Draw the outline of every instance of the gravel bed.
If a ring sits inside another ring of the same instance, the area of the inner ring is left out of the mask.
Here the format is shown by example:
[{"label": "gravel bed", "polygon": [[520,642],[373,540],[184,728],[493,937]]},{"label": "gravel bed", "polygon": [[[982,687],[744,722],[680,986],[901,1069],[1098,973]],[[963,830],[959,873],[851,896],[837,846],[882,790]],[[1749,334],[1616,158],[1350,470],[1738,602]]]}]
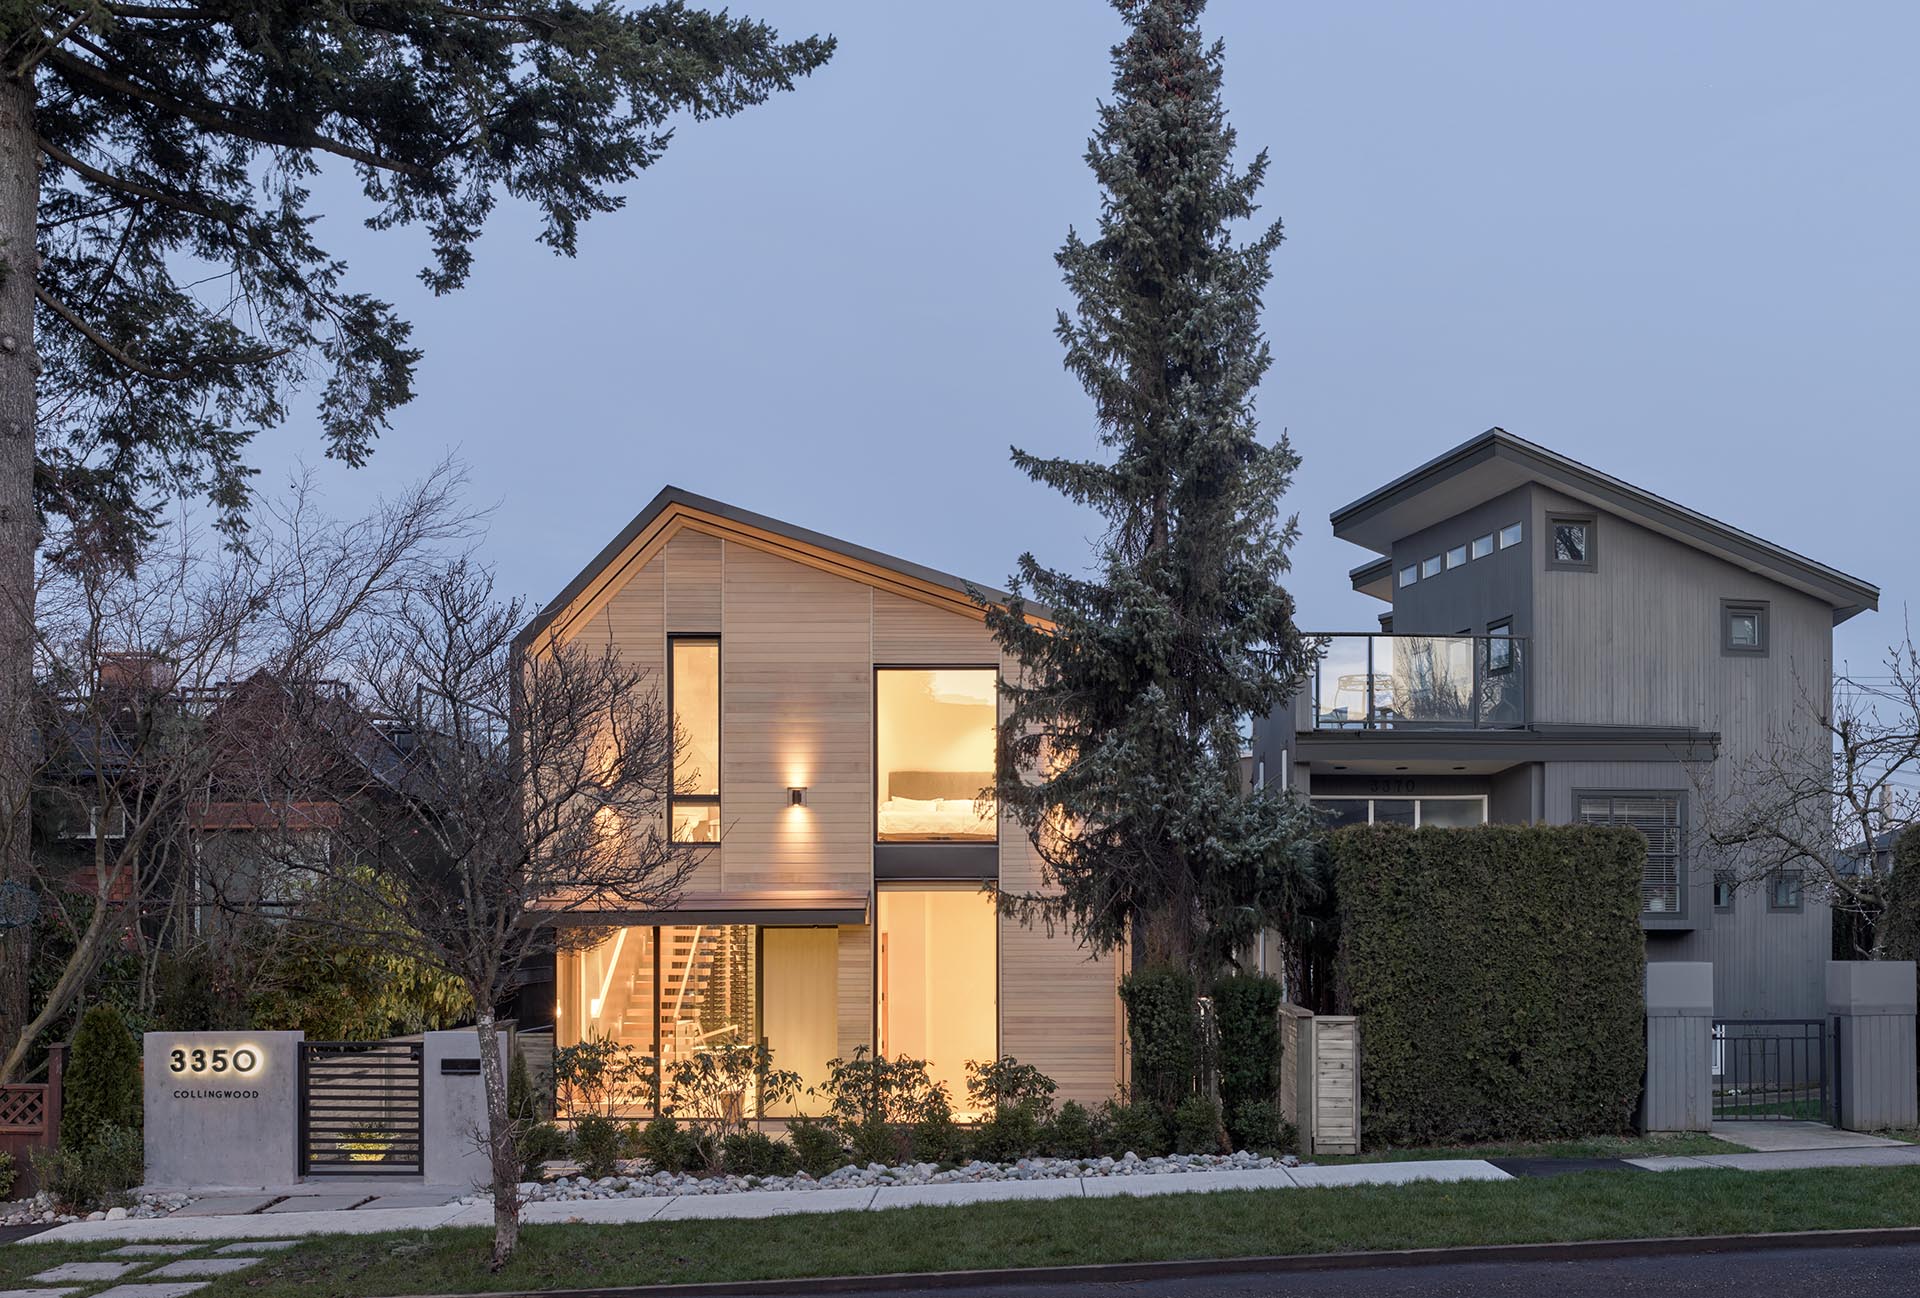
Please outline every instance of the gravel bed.
[{"label": "gravel bed", "polygon": [[50,1196],[43,1192],[21,1202],[0,1204],[0,1225],[7,1226],[42,1224],[63,1224],[81,1221],[105,1221],[162,1217],[194,1201],[196,1196],[183,1193],[163,1193],[140,1191],[130,1204],[84,1214],[60,1213]]}]

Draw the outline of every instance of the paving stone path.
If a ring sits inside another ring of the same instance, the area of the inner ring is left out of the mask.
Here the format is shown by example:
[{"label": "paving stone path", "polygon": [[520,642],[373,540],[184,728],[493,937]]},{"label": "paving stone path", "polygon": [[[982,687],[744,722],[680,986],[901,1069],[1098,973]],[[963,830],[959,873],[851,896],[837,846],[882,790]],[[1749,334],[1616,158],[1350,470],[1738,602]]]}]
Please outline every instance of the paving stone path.
[{"label": "paving stone path", "polygon": [[190,1256],[208,1248],[203,1243],[145,1243],[124,1245],[107,1254],[112,1260],[69,1262],[54,1266],[29,1277],[37,1287],[0,1290],[0,1298],[182,1298],[204,1287],[214,1277],[241,1272],[259,1263],[265,1253],[294,1245],[295,1240],[263,1240],[223,1246],[204,1256]]}]

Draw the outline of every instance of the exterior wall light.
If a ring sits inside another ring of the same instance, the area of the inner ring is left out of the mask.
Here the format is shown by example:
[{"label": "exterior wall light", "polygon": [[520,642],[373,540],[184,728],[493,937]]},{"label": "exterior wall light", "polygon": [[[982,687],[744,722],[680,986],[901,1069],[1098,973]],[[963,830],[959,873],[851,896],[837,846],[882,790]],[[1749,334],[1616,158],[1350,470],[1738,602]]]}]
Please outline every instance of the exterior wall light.
[{"label": "exterior wall light", "polygon": [[805,805],[807,790],[806,786],[790,786],[788,790],[789,798],[789,805],[793,807],[801,807]]}]

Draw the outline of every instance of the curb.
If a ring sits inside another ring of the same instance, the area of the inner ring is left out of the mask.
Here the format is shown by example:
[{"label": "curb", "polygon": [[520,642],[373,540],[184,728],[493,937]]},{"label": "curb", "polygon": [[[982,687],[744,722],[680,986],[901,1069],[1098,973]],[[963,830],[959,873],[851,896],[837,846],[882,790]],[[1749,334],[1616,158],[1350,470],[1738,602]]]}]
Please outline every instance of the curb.
[{"label": "curb", "polygon": [[[1197,1276],[1295,1273],[1502,1263],[1536,1263],[1699,1255],[1738,1252],[1920,1245],[1920,1227],[1881,1228],[1668,1238],[1647,1238],[1202,1259],[933,1272],[492,1292],[484,1298],[702,1298],[709,1295],[822,1294],[1083,1283],[1140,1283]],[[409,1298],[474,1298],[470,1295],[414,1295]]]}]

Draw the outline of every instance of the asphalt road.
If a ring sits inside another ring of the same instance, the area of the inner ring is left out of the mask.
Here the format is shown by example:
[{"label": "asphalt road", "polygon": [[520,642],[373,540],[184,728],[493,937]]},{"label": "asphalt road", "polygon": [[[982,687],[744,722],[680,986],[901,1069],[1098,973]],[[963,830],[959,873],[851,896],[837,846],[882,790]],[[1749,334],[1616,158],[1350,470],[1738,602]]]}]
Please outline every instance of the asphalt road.
[{"label": "asphalt road", "polygon": [[1805,1294],[1828,1298],[1909,1298],[1920,1293],[1920,1245],[1827,1249],[1778,1250],[1569,1262],[1478,1264],[1329,1272],[1175,1278],[1148,1282],[994,1286],[977,1288],[899,1291],[900,1298],[1174,1298],[1507,1298],[1630,1298],[1641,1295],[1684,1295],[1690,1298],[1760,1298],[1772,1294]]}]

